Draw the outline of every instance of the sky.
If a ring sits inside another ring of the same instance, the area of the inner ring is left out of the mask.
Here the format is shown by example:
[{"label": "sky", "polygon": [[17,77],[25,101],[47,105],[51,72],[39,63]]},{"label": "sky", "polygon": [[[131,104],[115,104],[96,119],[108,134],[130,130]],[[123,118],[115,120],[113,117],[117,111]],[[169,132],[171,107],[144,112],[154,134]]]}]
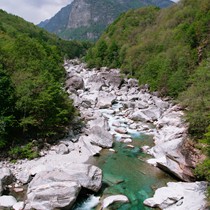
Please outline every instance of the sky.
[{"label": "sky", "polygon": [[61,8],[71,3],[73,1],[71,0],[0,0],[0,9],[2,9],[9,13],[17,15],[21,17],[30,22],[32,22],[35,24],[37,24],[42,21],[50,18],[56,14]]},{"label": "sky", "polygon": [[[71,3],[74,0],[0,0],[0,9],[2,9],[8,12],[9,13],[17,15],[32,23],[37,24],[44,20],[48,19],[52,17],[63,7]],[[175,2],[180,1],[178,0],[171,0]]]}]

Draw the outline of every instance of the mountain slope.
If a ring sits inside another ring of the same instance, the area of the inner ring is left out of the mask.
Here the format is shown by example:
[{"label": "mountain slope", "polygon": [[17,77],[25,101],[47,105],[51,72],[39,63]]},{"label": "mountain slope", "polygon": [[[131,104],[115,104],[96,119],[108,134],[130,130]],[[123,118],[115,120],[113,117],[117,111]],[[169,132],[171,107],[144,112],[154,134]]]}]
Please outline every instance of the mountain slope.
[{"label": "mountain slope", "polygon": [[39,24],[39,26],[44,28],[50,32],[55,33],[61,37],[66,39],[95,40],[99,37],[104,29],[117,18],[120,14],[133,8],[137,8],[145,6],[152,5],[160,7],[167,7],[173,4],[170,0],[134,0],[130,1],[126,0],[110,0],[106,1],[102,0],[74,0],[71,4],[63,8],[52,18],[49,21],[46,25]]},{"label": "mountain slope", "polygon": [[[63,85],[65,78],[65,72],[63,66],[63,55],[72,57],[79,56],[80,53],[84,52],[85,48],[82,43],[64,41],[42,29],[32,24],[25,21],[19,17],[8,14],[2,10],[0,10],[0,98],[0,149],[19,144],[35,139],[52,139],[64,133],[66,128],[72,121],[74,117],[74,108],[66,93],[63,90]],[[28,155],[33,154],[29,152]],[[2,155],[2,149],[0,154]]]}]

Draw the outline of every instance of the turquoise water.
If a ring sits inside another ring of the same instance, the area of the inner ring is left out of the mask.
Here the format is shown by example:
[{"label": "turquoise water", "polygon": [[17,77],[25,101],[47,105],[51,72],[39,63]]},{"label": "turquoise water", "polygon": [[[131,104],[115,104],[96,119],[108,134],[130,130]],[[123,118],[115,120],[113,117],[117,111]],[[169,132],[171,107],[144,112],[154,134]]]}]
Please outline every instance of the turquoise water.
[{"label": "turquoise water", "polygon": [[130,202],[126,204],[118,203],[112,205],[107,209],[114,210],[118,209],[121,210],[146,210],[151,209],[143,205],[143,201],[154,194],[154,190],[160,187],[165,186],[167,182],[175,180],[157,168],[152,166],[144,161],[150,157],[141,151],[140,147],[146,144],[152,146],[152,137],[144,135],[134,136],[132,144],[135,148],[129,148],[125,143],[115,142],[114,148],[116,152],[115,153],[108,150],[103,150],[99,157],[94,157],[89,160],[89,163],[93,164],[100,167],[103,171],[103,178],[104,190],[100,192],[99,196],[104,196],[120,194],[126,195],[129,198]]}]

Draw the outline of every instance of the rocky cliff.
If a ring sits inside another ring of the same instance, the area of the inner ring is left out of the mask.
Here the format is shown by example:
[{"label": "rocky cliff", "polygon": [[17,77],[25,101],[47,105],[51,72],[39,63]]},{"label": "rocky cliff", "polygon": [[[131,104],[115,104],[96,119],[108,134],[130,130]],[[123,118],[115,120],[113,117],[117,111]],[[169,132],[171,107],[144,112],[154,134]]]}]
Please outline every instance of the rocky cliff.
[{"label": "rocky cliff", "polygon": [[44,28],[50,32],[56,33],[58,35],[62,38],[67,39],[92,40],[96,40],[101,34],[107,26],[111,23],[122,13],[131,9],[146,6],[152,5],[157,6],[162,8],[170,6],[173,2],[169,0],[135,0],[131,1],[125,0],[110,0],[106,1],[100,0],[74,0],[73,2],[60,10],[57,14],[44,24],[40,22],[39,26]]}]

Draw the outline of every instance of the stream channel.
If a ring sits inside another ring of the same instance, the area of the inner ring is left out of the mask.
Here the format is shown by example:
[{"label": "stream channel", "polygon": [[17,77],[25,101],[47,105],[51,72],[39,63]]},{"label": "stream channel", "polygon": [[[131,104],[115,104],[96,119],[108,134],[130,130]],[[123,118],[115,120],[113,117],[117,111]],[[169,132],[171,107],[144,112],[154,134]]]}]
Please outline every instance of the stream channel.
[{"label": "stream channel", "polygon": [[[93,195],[81,196],[80,197],[76,205],[73,209],[76,210],[98,210],[98,207],[92,207],[96,201],[96,196],[104,197],[121,194],[127,196],[130,202],[128,203],[123,203],[117,202],[109,206],[107,209],[114,210],[118,209],[121,210],[145,210],[152,209],[144,206],[143,201],[147,198],[151,197],[156,189],[165,186],[167,182],[176,181],[169,175],[157,168],[151,165],[146,162],[146,160],[152,157],[144,153],[140,148],[145,145],[153,146],[153,136],[137,132],[134,130],[129,130],[125,121],[121,118],[114,116],[113,113],[105,109],[104,110],[100,110],[108,120],[111,133],[114,133],[112,124],[117,121],[122,123],[122,125],[129,131],[128,134],[132,139],[132,143],[127,144],[120,142],[119,143],[120,135],[115,133],[115,140],[113,148],[115,152],[108,149],[103,149],[99,155],[101,156],[91,157],[88,162],[89,163],[97,166],[103,170],[103,182],[102,189],[97,193]],[[120,108],[120,105],[116,105],[112,107],[115,111]]]}]

